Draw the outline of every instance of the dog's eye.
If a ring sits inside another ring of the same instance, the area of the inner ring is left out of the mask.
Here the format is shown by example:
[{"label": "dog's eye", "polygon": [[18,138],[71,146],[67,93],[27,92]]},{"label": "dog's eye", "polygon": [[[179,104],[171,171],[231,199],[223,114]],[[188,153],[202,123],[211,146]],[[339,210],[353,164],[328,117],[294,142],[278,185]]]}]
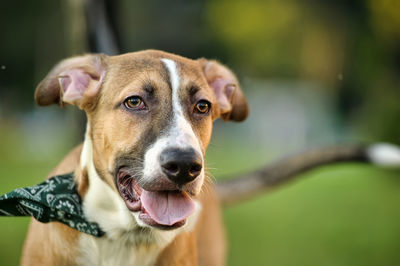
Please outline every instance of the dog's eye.
[{"label": "dog's eye", "polygon": [[146,108],[146,106],[142,99],[138,96],[132,96],[125,99],[124,104],[126,108],[133,110],[141,110]]},{"label": "dog's eye", "polygon": [[212,104],[205,100],[201,100],[196,104],[195,108],[195,112],[202,114],[207,114],[209,112],[211,105]]}]

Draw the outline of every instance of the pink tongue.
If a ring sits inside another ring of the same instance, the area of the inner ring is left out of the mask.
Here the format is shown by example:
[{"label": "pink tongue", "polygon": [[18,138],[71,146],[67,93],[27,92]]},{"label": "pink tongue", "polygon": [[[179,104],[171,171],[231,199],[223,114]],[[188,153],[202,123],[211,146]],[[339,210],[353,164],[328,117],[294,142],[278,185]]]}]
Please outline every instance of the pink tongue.
[{"label": "pink tongue", "polygon": [[142,204],[146,211],[150,216],[153,220],[162,225],[172,225],[187,218],[193,213],[195,206],[192,199],[184,193],[178,192],[167,191],[153,192],[143,190],[141,196],[141,200]]}]

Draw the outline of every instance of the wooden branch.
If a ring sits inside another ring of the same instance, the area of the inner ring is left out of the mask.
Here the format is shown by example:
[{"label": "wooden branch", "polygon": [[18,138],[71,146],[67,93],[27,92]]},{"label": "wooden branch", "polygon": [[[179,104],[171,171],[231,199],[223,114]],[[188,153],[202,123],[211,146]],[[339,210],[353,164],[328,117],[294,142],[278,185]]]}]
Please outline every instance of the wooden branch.
[{"label": "wooden branch", "polygon": [[223,180],[217,183],[217,191],[222,204],[229,205],[244,200],[261,193],[267,191],[296,178],[301,174],[321,166],[342,162],[358,162],[371,163],[378,166],[389,168],[400,168],[400,147],[392,144],[381,143],[365,146],[359,146],[351,145],[320,148],[314,149],[293,155],[268,165],[261,169],[229,179]]},{"label": "wooden branch", "polygon": [[293,155],[268,165],[261,169],[229,179],[222,180],[217,183],[217,191],[222,204],[229,205],[249,198],[261,193],[269,190],[296,178],[301,174],[321,166],[342,162],[369,162],[370,158],[366,148],[358,146],[337,146],[335,147],[330,147],[314,149]]}]

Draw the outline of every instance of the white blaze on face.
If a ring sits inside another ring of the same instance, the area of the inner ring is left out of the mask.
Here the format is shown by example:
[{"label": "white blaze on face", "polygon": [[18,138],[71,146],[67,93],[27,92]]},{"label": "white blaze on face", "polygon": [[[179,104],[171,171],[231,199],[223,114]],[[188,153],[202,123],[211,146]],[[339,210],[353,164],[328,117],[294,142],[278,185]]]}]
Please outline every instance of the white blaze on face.
[{"label": "white blaze on face", "polygon": [[[202,153],[200,141],[196,136],[189,121],[185,117],[181,101],[179,97],[180,83],[180,78],[176,63],[172,60],[163,58],[161,60],[167,69],[169,74],[171,87],[172,87],[172,108],[173,118],[172,123],[169,127],[168,132],[154,143],[145,154],[144,159],[144,163],[143,178],[150,182],[152,178],[156,178],[162,173],[159,158],[162,151],[169,148],[179,148],[183,149],[192,148],[201,155]],[[204,174],[204,170],[202,170],[198,178],[203,178]]]}]

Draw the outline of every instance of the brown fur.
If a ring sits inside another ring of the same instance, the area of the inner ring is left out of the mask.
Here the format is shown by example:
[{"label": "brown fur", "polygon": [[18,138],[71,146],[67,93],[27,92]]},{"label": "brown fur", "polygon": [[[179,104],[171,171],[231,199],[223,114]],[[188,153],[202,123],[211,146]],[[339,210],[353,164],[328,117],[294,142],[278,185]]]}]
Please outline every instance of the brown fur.
[{"label": "brown fur", "polygon": [[[197,224],[193,232],[180,235],[161,253],[157,261],[156,265],[162,266],[198,265],[224,265],[226,252],[225,237],[218,200],[212,183],[209,181],[204,184],[202,192],[199,196],[199,200],[206,210],[201,213]],[[75,257],[77,259],[79,252],[77,249],[79,236],[81,233],[61,223],[54,223],[44,224],[32,219],[29,228],[22,255],[21,265],[76,265]],[[70,152],[58,166],[53,170],[49,176],[52,176],[69,172],[78,166],[82,146],[80,145]],[[82,184],[78,180],[78,185]]]},{"label": "brown fur", "polygon": [[[198,99],[207,98],[214,108],[209,116],[198,116],[187,114],[195,134],[202,144],[203,155],[210,141],[213,121],[221,115],[234,120],[242,120],[248,115],[247,103],[232,72],[215,61],[210,61],[211,67],[207,67],[207,61],[203,59],[197,61],[158,51],[144,51],[113,57],[91,55],[67,60],[60,63],[40,84],[36,92],[36,99],[40,106],[63,101],[63,93],[59,93],[61,89],[56,81],[58,72],[67,70],[72,67],[86,70],[92,79],[88,85],[90,93],[85,92],[82,97],[69,103],[75,104],[86,111],[90,128],[89,135],[93,143],[93,163],[99,175],[113,190],[117,191],[114,181],[115,163],[120,156],[138,156],[144,152],[146,142],[149,137],[158,135],[169,118],[171,107],[171,93],[168,75],[159,58],[169,58],[177,63],[181,78],[181,88],[179,96],[181,101],[190,111]],[[225,235],[222,223],[219,203],[212,183],[208,179],[193,182],[186,190],[192,190],[195,186],[202,185],[202,192],[197,196],[203,208],[193,231],[179,234],[159,255],[156,265],[223,265],[225,261]],[[75,265],[80,252],[78,248],[78,240],[81,233],[60,223],[41,224],[32,219],[23,252],[21,265]],[[90,186],[87,169],[81,169],[79,162],[82,146],[78,146],[51,172],[50,176],[74,171],[80,196],[84,198]],[[238,89],[230,100],[231,106],[221,112],[218,107],[219,101],[209,83],[216,78],[229,78]],[[131,95],[139,95],[151,104],[152,112],[145,116],[133,114],[119,107],[125,98]],[[107,73],[102,81],[103,70]]]}]

